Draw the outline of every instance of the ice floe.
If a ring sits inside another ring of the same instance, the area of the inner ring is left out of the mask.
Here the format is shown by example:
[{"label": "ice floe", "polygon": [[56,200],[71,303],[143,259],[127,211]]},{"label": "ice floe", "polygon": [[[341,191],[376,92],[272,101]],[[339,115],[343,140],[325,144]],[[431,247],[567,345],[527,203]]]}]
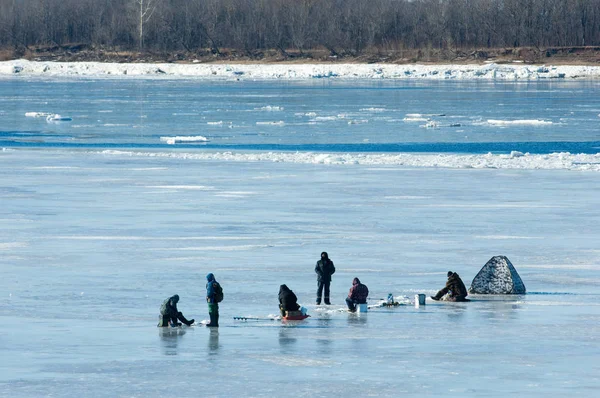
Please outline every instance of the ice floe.
[{"label": "ice floe", "polygon": [[282,121],[259,121],[255,123],[257,124],[255,125],[262,125],[279,126],[284,126],[286,122]]},{"label": "ice floe", "polygon": [[410,64],[406,65],[382,64],[238,64],[234,66],[225,64],[137,64],[90,62],[63,62],[31,61],[21,59],[0,62],[0,76],[62,76],[103,77],[127,79],[138,77],[145,78],[157,77],[162,78],[185,78],[237,80],[246,79],[269,80],[296,80],[322,78],[333,79],[426,79],[445,80],[449,79],[464,80],[516,80],[600,78],[600,66],[572,65],[547,66],[542,65],[508,64],[430,65]]},{"label": "ice floe", "polygon": [[256,108],[253,110],[267,111],[274,112],[279,111],[283,111],[284,109],[284,107],[278,106],[263,106],[265,107]]},{"label": "ice floe", "polygon": [[67,116],[62,116],[58,114],[51,114],[46,117],[46,121],[49,122],[65,122],[72,121],[72,118]]},{"label": "ice floe", "polygon": [[53,115],[53,113],[43,112],[26,112],[25,115],[26,117],[41,118],[45,118],[49,116]]},{"label": "ice floe", "polygon": [[67,116],[63,116],[59,114],[46,112],[26,112],[25,115],[26,117],[37,118],[45,118],[47,122],[61,122],[72,121],[72,118]]},{"label": "ice floe", "polygon": [[172,137],[166,136],[162,136],[164,137],[160,137],[160,140],[167,143],[168,144],[172,145],[177,143],[178,142],[207,142],[208,140],[206,137],[202,136],[170,136]]}]

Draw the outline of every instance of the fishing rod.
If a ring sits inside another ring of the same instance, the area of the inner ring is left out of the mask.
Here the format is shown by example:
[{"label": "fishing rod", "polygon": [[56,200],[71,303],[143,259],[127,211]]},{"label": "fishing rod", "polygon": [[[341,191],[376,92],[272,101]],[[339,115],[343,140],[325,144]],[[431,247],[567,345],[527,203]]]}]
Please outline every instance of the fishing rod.
[{"label": "fishing rod", "polygon": [[235,317],[234,315],[233,319],[235,320],[244,321],[253,320],[260,321],[264,320],[268,320],[272,321],[277,319],[275,318],[268,318],[250,317]]}]

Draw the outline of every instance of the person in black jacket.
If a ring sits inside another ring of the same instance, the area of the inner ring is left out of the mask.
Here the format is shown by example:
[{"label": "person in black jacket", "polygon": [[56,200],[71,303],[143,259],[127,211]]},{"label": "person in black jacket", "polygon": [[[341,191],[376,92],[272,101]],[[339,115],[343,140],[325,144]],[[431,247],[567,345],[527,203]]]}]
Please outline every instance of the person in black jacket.
[{"label": "person in black jacket", "polygon": [[282,318],[286,315],[286,311],[299,311],[300,307],[297,302],[297,298],[295,294],[284,284],[280,286],[280,288],[278,296],[279,300],[279,306],[281,313]]},{"label": "person in black jacket", "polygon": [[450,293],[448,298],[445,300],[459,302],[470,301],[465,297],[469,294],[463,282],[457,273],[450,271],[449,270],[447,274],[448,278],[445,287],[440,290],[435,296],[431,296],[432,299],[437,301],[441,299],[442,297],[448,293]]},{"label": "person in black jacket", "polygon": [[330,305],[330,289],[331,277],[335,272],[335,267],[333,263],[329,258],[327,252],[321,252],[321,259],[316,263],[315,270],[317,274],[317,279],[318,285],[316,303],[318,305],[320,305],[323,292],[325,289],[324,296],[324,302],[326,305]]},{"label": "person in black jacket", "polygon": [[177,306],[179,299],[179,295],[174,295],[163,302],[160,309],[160,314],[158,327],[166,327],[170,325],[174,327],[177,326],[181,326],[181,323],[177,322],[179,321],[188,326],[192,325],[194,323],[194,319],[188,320],[184,317],[182,313],[178,311]]}]

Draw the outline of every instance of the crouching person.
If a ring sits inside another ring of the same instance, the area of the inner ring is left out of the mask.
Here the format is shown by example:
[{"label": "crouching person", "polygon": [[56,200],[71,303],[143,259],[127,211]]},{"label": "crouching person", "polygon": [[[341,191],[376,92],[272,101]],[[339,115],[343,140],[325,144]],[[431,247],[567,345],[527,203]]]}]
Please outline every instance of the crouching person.
[{"label": "crouching person", "polygon": [[432,299],[437,301],[447,294],[450,293],[446,300],[447,301],[462,302],[467,301],[471,301],[465,298],[468,294],[467,290],[463,282],[457,273],[450,271],[449,270],[447,274],[448,278],[445,287],[440,290],[435,296],[431,296]]},{"label": "crouching person", "polygon": [[284,284],[279,287],[280,288],[278,296],[279,300],[279,306],[282,317],[285,317],[287,311],[299,311],[300,307],[297,302],[297,298],[295,294]]},{"label": "crouching person", "polygon": [[[179,295],[174,295],[163,302],[160,309],[160,314],[158,327],[181,326],[182,323],[188,326],[192,325],[194,323],[194,319],[188,320],[184,317],[182,313],[178,311],[177,306],[179,299]],[[180,321],[181,323],[177,322]]]},{"label": "crouching person", "polygon": [[350,312],[356,312],[356,304],[366,304],[369,291],[367,286],[361,283],[359,279],[356,276],[353,280],[353,286],[350,288],[348,296],[346,300],[347,305]]}]

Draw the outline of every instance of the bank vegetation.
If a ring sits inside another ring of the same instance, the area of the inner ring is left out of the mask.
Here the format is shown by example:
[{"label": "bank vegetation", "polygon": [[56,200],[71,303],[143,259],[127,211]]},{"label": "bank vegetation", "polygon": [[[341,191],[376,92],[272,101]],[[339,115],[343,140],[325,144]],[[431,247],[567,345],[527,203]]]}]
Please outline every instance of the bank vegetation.
[{"label": "bank vegetation", "polygon": [[600,39],[600,0],[1,0],[0,5],[0,47],[3,59],[61,54],[85,58],[130,57],[140,60],[161,54],[171,60],[196,58],[207,59],[298,59],[315,58],[332,60],[347,58],[384,61],[423,60],[427,58],[489,58],[490,54],[512,53],[522,58],[591,52],[591,60],[599,61]]}]

